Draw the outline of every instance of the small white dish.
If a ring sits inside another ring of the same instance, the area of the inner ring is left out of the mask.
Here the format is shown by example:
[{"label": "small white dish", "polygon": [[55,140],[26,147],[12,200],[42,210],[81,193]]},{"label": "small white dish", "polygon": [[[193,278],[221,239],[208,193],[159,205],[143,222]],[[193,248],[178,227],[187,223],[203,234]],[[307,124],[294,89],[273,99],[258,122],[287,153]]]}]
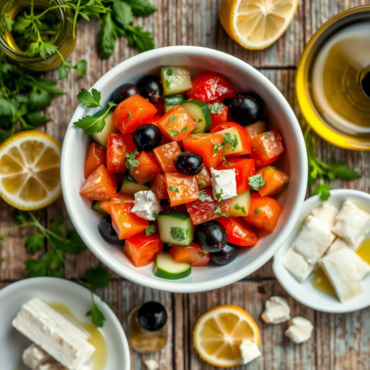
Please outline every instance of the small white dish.
[{"label": "small white dish", "polygon": [[[273,258],[273,270],[277,279],[283,287],[291,296],[302,304],[313,309],[323,312],[332,313],[346,313],[356,311],[370,306],[370,274],[362,280],[365,287],[365,292],[349,301],[341,304],[336,295],[331,295],[318,290],[311,284],[312,274],[308,277],[304,283],[298,282],[286,269],[283,265],[282,261],[285,254],[290,247],[305,219],[313,210],[323,203],[318,196],[313,196],[305,201],[298,221],[289,237]],[[328,201],[339,209],[345,200],[349,200],[365,211],[370,213],[370,195],[364,192],[347,189],[331,190],[331,196]]]},{"label": "small white dish", "polygon": [[[91,294],[89,290],[79,285],[66,280],[48,277],[43,277],[23,280],[12,284],[0,290],[0,349],[1,369],[30,370],[23,363],[21,358],[23,351],[32,343],[12,326],[12,321],[16,316],[22,305],[31,299],[37,297],[43,300],[47,303],[57,303],[65,305],[74,313],[78,320],[89,323],[89,319],[84,315],[91,307]],[[107,348],[107,360],[103,369],[94,368],[92,359],[88,364],[92,366],[92,370],[130,370],[130,353],[127,340],[121,324],[113,312],[106,303],[102,302],[100,298],[95,295],[95,302],[106,318],[103,328],[99,329],[106,342]]]}]

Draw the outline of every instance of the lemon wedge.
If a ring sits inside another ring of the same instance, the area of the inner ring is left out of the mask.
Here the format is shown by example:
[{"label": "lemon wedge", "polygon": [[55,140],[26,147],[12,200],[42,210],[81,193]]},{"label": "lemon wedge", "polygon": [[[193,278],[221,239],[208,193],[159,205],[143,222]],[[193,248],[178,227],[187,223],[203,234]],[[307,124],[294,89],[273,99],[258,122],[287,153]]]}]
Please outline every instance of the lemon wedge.
[{"label": "lemon wedge", "polygon": [[250,49],[263,49],[268,47],[281,37],[286,30],[293,19],[300,0],[222,0],[220,10],[220,19],[222,25],[231,38],[245,48]]},{"label": "lemon wedge", "polygon": [[5,141],[0,147],[0,196],[13,207],[23,210],[34,210],[42,208],[54,202],[61,195],[60,174],[61,145],[49,136],[39,131],[26,131],[14,135]]},{"label": "lemon wedge", "polygon": [[241,355],[239,347],[242,341],[248,339],[259,345],[260,341],[260,334],[258,326],[249,314],[239,307],[230,305],[223,305],[210,310],[200,317],[195,326],[193,333],[194,346],[201,358],[208,363],[214,366],[223,367],[230,367],[239,365],[241,362]]}]

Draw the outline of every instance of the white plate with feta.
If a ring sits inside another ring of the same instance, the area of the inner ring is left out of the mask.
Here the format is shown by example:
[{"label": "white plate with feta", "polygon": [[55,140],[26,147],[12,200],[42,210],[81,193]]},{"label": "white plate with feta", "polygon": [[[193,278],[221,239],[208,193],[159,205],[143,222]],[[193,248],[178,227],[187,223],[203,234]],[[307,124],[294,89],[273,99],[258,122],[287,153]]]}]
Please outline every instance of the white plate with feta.
[{"label": "white plate with feta", "polygon": [[66,280],[48,277],[25,279],[0,289],[0,348],[1,368],[12,370],[66,370],[67,366],[62,366],[56,359],[68,364],[77,370],[130,370],[130,355],[128,343],[121,324],[111,309],[98,296],[94,295],[94,301],[106,319],[102,328],[98,329],[92,325],[90,319],[84,315],[91,309],[92,304],[90,291],[79,285]]},{"label": "white plate with feta", "polygon": [[[341,313],[356,311],[370,306],[370,265],[361,259],[356,252],[363,241],[370,239],[370,195],[360,191],[345,189],[331,191],[331,196],[327,202],[323,203],[318,196],[311,197],[304,202],[301,214],[290,236],[275,255],[273,261],[273,269],[276,277],[285,290],[295,299],[306,306],[322,312]],[[312,280],[316,274],[318,267],[322,270],[323,278],[328,280],[333,289],[332,293],[322,291],[313,285]]]}]

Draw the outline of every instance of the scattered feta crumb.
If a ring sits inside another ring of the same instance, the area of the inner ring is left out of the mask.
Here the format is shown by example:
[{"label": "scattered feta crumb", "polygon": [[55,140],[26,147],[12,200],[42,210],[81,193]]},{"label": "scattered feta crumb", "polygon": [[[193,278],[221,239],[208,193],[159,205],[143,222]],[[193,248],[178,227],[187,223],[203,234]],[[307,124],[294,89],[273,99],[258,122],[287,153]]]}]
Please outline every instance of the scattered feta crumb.
[{"label": "scattered feta crumb", "polygon": [[348,243],[353,246],[357,243],[359,238],[363,235],[368,233],[370,229],[370,214],[358,208],[355,204],[348,200],[346,200],[343,205],[335,220],[335,224],[333,228],[334,233],[339,236],[343,239]]},{"label": "scattered feta crumb", "polygon": [[321,206],[316,208],[312,210],[311,215],[317,219],[327,223],[330,229],[330,230],[334,227],[335,219],[338,213],[338,209],[329,203],[328,202],[324,202]]},{"label": "scattered feta crumb", "polygon": [[159,368],[159,365],[157,361],[153,359],[149,359],[145,361],[144,362],[146,366],[147,366],[148,370],[155,370]]},{"label": "scattered feta crumb", "polygon": [[289,323],[290,324],[289,328],[285,331],[285,335],[293,342],[298,344],[309,340],[311,336],[313,330],[313,326],[311,322],[307,319],[299,316],[292,318]]},{"label": "scattered feta crumb", "polygon": [[35,370],[39,368],[42,365],[52,360],[52,357],[50,355],[35,344],[33,344],[24,350],[24,351],[22,355],[22,359],[25,365],[29,367],[30,369]]},{"label": "scattered feta crumb", "polygon": [[210,169],[211,174],[211,178],[213,190],[213,195],[216,200],[224,200],[232,198],[237,196],[237,190],[235,169],[221,170],[216,170],[213,168]]},{"label": "scattered feta crumb", "polygon": [[240,350],[242,358],[242,364],[247,364],[259,357],[261,356],[261,353],[258,347],[255,343],[250,340],[243,340],[241,344],[240,345]]},{"label": "scattered feta crumb", "polygon": [[294,241],[292,245],[295,251],[302,255],[311,265],[315,265],[324,254],[329,247],[332,243],[335,237],[331,232],[329,226],[321,221],[309,215],[305,223],[297,237]]},{"label": "scattered feta crumb", "polygon": [[296,280],[302,283],[306,280],[313,270],[314,270],[315,266],[308,263],[302,255],[294,251],[294,248],[291,247],[285,255],[283,259],[283,264],[286,269],[291,273]]},{"label": "scattered feta crumb", "polygon": [[135,193],[135,197],[134,206],[131,210],[131,212],[136,214],[137,216],[150,221],[155,221],[155,217],[152,215],[156,213],[159,214],[161,210],[162,210],[158,201],[154,193],[150,190],[146,191],[140,191]]},{"label": "scattered feta crumb", "polygon": [[265,302],[265,310],[261,316],[263,320],[267,323],[274,324],[278,324],[286,321],[290,319],[290,308],[286,299],[278,296],[273,296]]}]

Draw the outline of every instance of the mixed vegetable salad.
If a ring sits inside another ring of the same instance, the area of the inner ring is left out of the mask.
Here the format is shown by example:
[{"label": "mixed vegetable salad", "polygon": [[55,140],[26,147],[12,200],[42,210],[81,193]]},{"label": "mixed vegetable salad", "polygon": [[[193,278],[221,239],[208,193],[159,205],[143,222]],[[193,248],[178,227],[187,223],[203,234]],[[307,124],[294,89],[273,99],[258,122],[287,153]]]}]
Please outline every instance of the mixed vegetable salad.
[{"label": "mixed vegetable salad", "polygon": [[[80,191],[81,195],[93,201],[92,209],[103,215],[98,227],[102,237],[109,243],[123,245],[123,252],[135,267],[141,267],[153,263],[153,275],[166,279],[180,279],[190,275],[192,268],[203,267],[209,264],[224,265],[231,263],[237,256],[240,249],[254,246],[259,241],[259,230],[273,232],[278,222],[283,206],[271,196],[283,191],[289,181],[289,175],[271,165],[287,149],[280,130],[269,131],[263,116],[264,103],[257,94],[246,92],[236,92],[231,82],[221,74],[213,72],[203,72],[192,80],[187,67],[169,66],[160,68],[160,76],[148,75],[140,79],[137,84],[124,84],[114,91],[108,108],[97,112],[94,116],[101,118],[88,120],[85,128],[76,121],[76,126],[83,128],[94,140],[88,147],[85,165],[85,181]],[[92,98],[101,94],[93,89],[90,94]]]}]

